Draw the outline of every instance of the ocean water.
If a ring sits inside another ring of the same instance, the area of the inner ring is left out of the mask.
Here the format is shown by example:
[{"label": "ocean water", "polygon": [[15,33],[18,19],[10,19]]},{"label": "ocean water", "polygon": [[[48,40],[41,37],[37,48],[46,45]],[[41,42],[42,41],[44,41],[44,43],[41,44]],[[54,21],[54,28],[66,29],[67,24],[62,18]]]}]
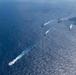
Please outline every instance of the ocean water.
[{"label": "ocean water", "polygon": [[[67,1],[47,1],[43,2],[29,1],[3,1],[1,2],[0,3],[0,75],[74,75],[76,74],[75,71],[76,68],[75,64],[76,50],[75,52],[76,45],[75,47],[76,41],[76,32],[75,25],[71,32],[69,32],[68,28],[71,23],[70,21],[64,23],[58,24],[55,22],[43,28],[42,29],[41,25],[51,20],[58,19],[64,17],[74,17],[76,16],[75,11],[76,13],[75,6],[75,2]],[[10,66],[7,64],[14,59],[23,51],[27,48],[29,48],[32,44],[36,44],[34,43],[38,43],[34,48],[29,51],[19,60],[18,60],[14,65]],[[46,36],[44,36],[44,34],[50,27],[51,29],[50,33]],[[75,18],[74,21],[76,21]]]}]

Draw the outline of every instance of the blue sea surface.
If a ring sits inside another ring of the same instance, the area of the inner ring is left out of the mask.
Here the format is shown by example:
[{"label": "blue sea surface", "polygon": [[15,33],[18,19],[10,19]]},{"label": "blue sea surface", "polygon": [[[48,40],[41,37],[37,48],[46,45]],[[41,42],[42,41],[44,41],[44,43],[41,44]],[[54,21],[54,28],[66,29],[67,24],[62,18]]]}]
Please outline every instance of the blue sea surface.
[{"label": "blue sea surface", "polygon": [[[68,47],[74,46],[75,49],[75,42],[76,40],[74,40],[70,39],[73,38],[74,39],[76,36],[75,32],[76,32],[75,27],[73,31],[70,33],[68,30],[68,25],[71,23],[68,23],[64,24],[64,23],[59,25],[55,23],[49,25],[43,28],[42,29],[41,25],[53,19],[58,19],[63,17],[70,16],[70,15],[75,16],[75,4],[72,3],[68,1],[58,1],[42,2],[34,1],[36,2],[24,1],[4,1],[0,2],[0,75],[64,75],[75,75],[75,73],[73,74],[70,69],[69,65],[72,64],[71,59],[70,60],[69,56],[72,56],[68,54],[71,53],[71,48]],[[32,44],[36,44],[34,43],[38,43],[35,48],[32,49],[27,53],[19,60],[18,60],[14,65],[10,66],[7,64],[14,59],[23,51],[27,48],[29,48]],[[51,32],[46,36],[45,35],[45,39],[43,39],[45,31],[49,29],[50,28],[52,28]],[[39,42],[42,38],[43,40]],[[71,40],[73,41],[69,42]],[[67,51],[69,50],[70,52]],[[60,52],[61,50],[61,54]],[[60,57],[59,55],[60,53]],[[61,66],[61,70],[60,68]],[[73,65],[72,66],[73,68]]]}]

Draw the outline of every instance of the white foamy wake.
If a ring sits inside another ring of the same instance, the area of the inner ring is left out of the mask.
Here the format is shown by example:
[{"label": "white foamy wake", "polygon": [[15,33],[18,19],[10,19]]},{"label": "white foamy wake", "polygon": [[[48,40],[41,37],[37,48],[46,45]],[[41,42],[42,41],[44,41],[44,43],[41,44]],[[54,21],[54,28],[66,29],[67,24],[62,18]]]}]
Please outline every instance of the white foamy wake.
[{"label": "white foamy wake", "polygon": [[73,24],[71,24],[69,28],[70,31],[73,27]]},{"label": "white foamy wake", "polygon": [[52,20],[50,21],[49,21],[43,24],[43,26],[45,26],[54,21]]},{"label": "white foamy wake", "polygon": [[25,50],[18,56],[12,61],[7,64],[10,66],[11,66],[17,62],[23,55],[24,57],[25,52],[26,53],[36,46],[38,43],[35,44],[31,46]]},{"label": "white foamy wake", "polygon": [[46,35],[50,32],[50,29],[48,30],[43,34]]}]

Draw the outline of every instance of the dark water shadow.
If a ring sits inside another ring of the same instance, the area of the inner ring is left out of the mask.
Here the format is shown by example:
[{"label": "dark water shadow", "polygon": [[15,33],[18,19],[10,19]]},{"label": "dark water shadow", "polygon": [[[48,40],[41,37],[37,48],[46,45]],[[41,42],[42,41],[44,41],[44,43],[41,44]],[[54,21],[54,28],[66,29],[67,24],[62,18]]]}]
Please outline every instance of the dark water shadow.
[{"label": "dark water shadow", "polygon": [[76,23],[76,17],[72,17],[74,18],[69,18],[69,21],[75,21]]}]

